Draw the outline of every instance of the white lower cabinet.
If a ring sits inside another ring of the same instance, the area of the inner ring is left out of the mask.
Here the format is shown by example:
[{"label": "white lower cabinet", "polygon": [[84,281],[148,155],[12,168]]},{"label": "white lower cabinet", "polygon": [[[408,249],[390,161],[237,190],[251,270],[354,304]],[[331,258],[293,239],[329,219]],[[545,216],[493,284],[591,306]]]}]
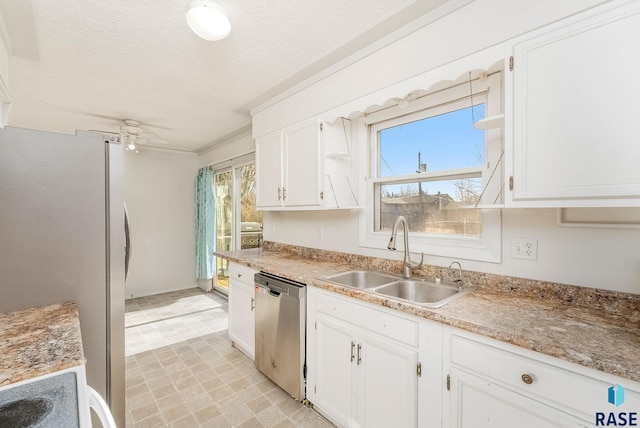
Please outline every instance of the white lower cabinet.
[{"label": "white lower cabinet", "polygon": [[[315,322],[310,327],[314,327],[314,331],[308,332],[307,351],[308,367],[307,398],[314,403],[315,407],[340,426],[350,426],[350,420],[354,415],[353,406],[355,374],[354,365],[356,340],[354,328],[350,325],[333,318],[318,314]],[[311,364],[314,359],[316,364]]]},{"label": "white lower cabinet", "polygon": [[361,399],[357,400],[360,425],[366,427],[416,427],[418,414],[418,380],[417,369],[419,361],[419,356],[417,350],[395,344],[388,339],[366,332],[360,332],[358,343],[360,364],[357,395]]},{"label": "white lower cabinet", "polygon": [[254,293],[254,274],[259,271],[231,262],[229,264],[229,289],[228,304],[229,318],[228,335],[233,344],[252,359],[255,359],[255,314],[254,310],[255,306]]},{"label": "white lower cabinet", "polygon": [[[364,302],[314,287],[308,287],[307,359],[307,397],[318,411],[340,427],[413,427],[472,428],[636,426],[640,423],[640,383],[629,380],[483,336]],[[619,400],[618,405],[610,403],[612,391]]]},{"label": "white lower cabinet", "polygon": [[[628,412],[637,412],[640,408],[640,385],[634,382],[491,339],[445,326],[444,335],[444,373],[448,378],[444,392],[443,426],[460,428],[511,427],[587,427],[598,426],[596,418],[607,420],[611,417],[619,418],[622,411],[628,420]],[[625,388],[625,407],[616,407],[608,402],[608,390],[618,383]]]},{"label": "white lower cabinet", "polygon": [[584,426],[575,419],[552,408],[488,380],[483,379],[465,371],[453,368],[450,374],[451,378],[450,385],[450,421],[443,426],[464,428],[515,427],[544,428],[551,427],[577,427]]},{"label": "white lower cabinet", "polygon": [[[308,293],[307,371],[307,397],[318,411],[340,427],[403,427],[436,426],[428,422],[428,418],[440,425],[440,396],[427,386],[421,386],[431,379],[431,384],[439,387],[441,361],[438,356],[441,341],[441,325],[420,320],[309,286]],[[421,354],[422,348],[432,341],[438,352]],[[426,361],[426,358],[435,354],[435,361]],[[420,416],[424,412],[427,416],[419,423]]]}]

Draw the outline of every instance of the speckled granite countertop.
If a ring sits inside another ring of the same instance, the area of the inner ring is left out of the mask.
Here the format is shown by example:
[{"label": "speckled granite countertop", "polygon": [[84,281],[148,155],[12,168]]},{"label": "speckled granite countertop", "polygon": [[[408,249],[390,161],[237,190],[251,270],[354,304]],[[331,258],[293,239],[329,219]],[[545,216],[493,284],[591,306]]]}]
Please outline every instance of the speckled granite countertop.
[{"label": "speckled granite countertop", "polygon": [[76,303],[68,302],[41,307],[0,314],[0,387],[32,378],[80,365],[85,364],[80,331],[79,317]]},{"label": "speckled granite countertop", "polygon": [[[466,330],[618,376],[640,382],[640,296],[596,290],[570,286],[535,282],[540,289],[524,291],[525,287],[513,284],[513,278],[505,277],[508,284],[487,285],[488,280],[481,274],[474,278],[473,273],[465,272],[465,278],[472,277],[469,282],[482,283],[474,291],[437,309],[430,309],[328,282],[322,279],[337,273],[360,268],[399,273],[399,268],[391,271],[383,259],[370,259],[369,265],[355,264],[348,254],[333,253],[334,257],[315,257],[310,253],[296,254],[277,247],[215,253],[220,256],[255,269],[278,275],[331,291]],[[498,277],[493,276],[492,281],[499,282]],[[399,262],[387,261],[391,266]]]}]

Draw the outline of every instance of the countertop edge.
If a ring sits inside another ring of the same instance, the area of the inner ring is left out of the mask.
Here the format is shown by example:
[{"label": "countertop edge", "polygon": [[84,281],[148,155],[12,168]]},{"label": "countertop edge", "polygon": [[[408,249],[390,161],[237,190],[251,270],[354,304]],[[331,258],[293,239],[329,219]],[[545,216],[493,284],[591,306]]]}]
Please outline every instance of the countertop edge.
[{"label": "countertop edge", "polygon": [[[640,367],[628,366],[611,355],[608,359],[606,353],[598,352],[591,353],[579,346],[572,346],[578,350],[563,346],[561,340],[565,339],[575,345],[575,337],[569,330],[563,331],[563,327],[556,327],[552,333],[560,339],[557,343],[547,340],[536,339],[534,335],[512,329],[507,330],[502,326],[493,326],[474,321],[467,316],[456,316],[456,311],[466,305],[476,304],[482,307],[500,309],[500,303],[492,303],[491,298],[506,299],[525,308],[530,306],[532,311],[543,311],[568,324],[586,324],[580,320],[576,321],[575,313],[568,317],[562,314],[568,310],[581,310],[563,302],[557,303],[532,299],[529,295],[522,297],[515,294],[504,295],[482,289],[478,289],[440,308],[432,309],[393,299],[384,297],[365,291],[327,282],[323,278],[339,272],[355,268],[348,266],[337,265],[335,271],[324,273],[322,277],[306,273],[296,273],[294,268],[290,272],[280,266],[287,261],[278,260],[280,267],[263,259],[262,251],[248,252],[244,249],[245,255],[241,257],[237,252],[220,252],[215,255],[257,270],[281,276],[363,301],[464,330],[586,367],[640,383]],[[614,331],[619,335],[623,333],[617,319],[612,322],[613,314],[589,314],[602,323],[597,329]],[[633,359],[640,348],[629,350]],[[536,315],[529,317],[535,321]]]},{"label": "countertop edge", "polygon": [[86,363],[83,351],[78,310],[75,301],[56,304],[26,309],[0,314],[0,388],[16,383],[82,365]]}]

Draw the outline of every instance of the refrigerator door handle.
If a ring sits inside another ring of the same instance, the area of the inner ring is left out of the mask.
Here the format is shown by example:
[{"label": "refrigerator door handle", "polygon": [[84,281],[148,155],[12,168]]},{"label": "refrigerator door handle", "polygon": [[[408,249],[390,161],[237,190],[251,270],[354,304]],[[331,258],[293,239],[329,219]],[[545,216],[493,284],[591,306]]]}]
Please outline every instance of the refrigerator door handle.
[{"label": "refrigerator door handle", "polygon": [[124,207],[124,217],[125,239],[125,282],[128,275],[129,266],[131,257],[131,238],[128,211],[125,202]]}]

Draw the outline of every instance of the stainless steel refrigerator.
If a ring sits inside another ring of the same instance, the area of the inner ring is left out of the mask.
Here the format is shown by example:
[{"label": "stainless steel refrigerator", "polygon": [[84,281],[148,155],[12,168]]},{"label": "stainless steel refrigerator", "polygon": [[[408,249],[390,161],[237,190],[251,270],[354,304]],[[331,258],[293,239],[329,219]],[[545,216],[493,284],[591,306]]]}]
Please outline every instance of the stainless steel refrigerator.
[{"label": "stainless steel refrigerator", "polygon": [[105,398],[119,427],[124,425],[124,257],[123,146],[106,140],[102,135],[79,131],[74,136],[33,130],[6,127],[0,131],[0,313],[71,300],[78,302],[88,383]]}]

